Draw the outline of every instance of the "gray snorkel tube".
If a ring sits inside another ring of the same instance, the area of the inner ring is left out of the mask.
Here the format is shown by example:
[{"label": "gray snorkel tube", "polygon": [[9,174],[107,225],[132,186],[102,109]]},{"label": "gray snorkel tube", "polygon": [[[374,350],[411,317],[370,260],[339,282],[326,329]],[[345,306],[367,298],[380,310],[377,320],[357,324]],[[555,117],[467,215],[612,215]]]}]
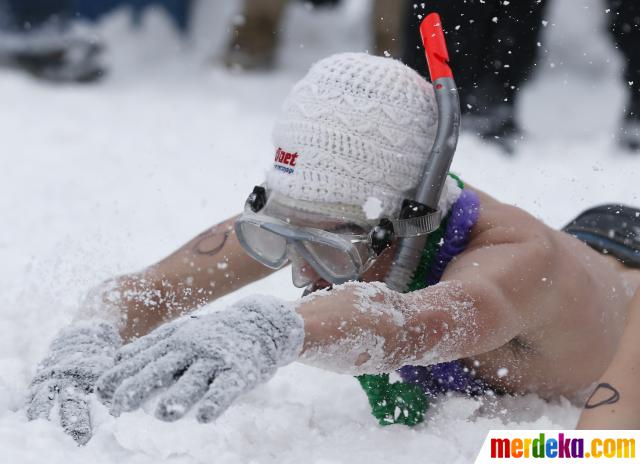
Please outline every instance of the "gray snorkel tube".
[{"label": "gray snorkel tube", "polygon": [[[408,219],[423,216],[437,212],[438,204],[458,142],[460,115],[459,96],[452,72],[448,64],[449,59],[441,21],[438,13],[431,13],[421,22],[420,31],[425,50],[438,108],[438,124],[435,142],[428,156],[414,199],[406,199],[403,204],[400,219]],[[418,266],[428,238],[428,232],[419,235],[399,238],[395,257],[390,271],[385,280],[388,287],[399,292],[406,292]]]}]

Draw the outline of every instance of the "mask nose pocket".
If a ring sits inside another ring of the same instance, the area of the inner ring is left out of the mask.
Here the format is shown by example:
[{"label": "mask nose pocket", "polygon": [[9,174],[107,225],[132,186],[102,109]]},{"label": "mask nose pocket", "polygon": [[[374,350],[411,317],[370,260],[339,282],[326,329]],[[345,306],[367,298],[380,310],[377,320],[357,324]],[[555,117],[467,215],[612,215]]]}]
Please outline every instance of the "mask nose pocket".
[{"label": "mask nose pocket", "polygon": [[294,246],[290,245],[287,248],[287,254],[292,266],[292,280],[295,287],[302,288],[306,287],[311,283],[319,279],[319,275],[317,273],[296,250]]}]

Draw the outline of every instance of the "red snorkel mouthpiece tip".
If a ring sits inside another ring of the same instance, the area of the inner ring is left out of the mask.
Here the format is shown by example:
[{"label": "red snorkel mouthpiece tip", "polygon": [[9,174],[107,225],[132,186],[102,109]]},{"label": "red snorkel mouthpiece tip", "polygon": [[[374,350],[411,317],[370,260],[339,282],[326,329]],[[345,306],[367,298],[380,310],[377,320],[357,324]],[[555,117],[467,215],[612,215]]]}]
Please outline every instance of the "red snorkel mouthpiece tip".
[{"label": "red snorkel mouthpiece tip", "polygon": [[434,82],[438,79],[446,77],[452,78],[453,74],[449,64],[449,58],[442,23],[439,14],[435,13],[431,13],[422,20],[420,27],[420,32],[427,60],[432,82]]}]

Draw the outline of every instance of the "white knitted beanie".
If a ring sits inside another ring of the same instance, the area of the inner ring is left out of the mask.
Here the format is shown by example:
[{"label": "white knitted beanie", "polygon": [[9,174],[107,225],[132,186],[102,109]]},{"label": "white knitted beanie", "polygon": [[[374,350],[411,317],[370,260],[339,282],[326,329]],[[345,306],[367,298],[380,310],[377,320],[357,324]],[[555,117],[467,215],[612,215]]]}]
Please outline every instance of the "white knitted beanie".
[{"label": "white knitted beanie", "polygon": [[274,164],[268,173],[266,185],[269,190],[281,193],[292,206],[311,208],[320,213],[356,219],[372,218],[363,209],[364,205],[373,201],[379,210],[379,217],[397,217],[403,199],[411,195],[417,186],[424,163],[432,147],[437,127],[437,106],[431,84],[410,68],[396,60],[359,53],[344,53],[331,56],[316,63],[302,80],[296,84],[285,101],[282,113],[274,128],[273,139],[276,149]]}]

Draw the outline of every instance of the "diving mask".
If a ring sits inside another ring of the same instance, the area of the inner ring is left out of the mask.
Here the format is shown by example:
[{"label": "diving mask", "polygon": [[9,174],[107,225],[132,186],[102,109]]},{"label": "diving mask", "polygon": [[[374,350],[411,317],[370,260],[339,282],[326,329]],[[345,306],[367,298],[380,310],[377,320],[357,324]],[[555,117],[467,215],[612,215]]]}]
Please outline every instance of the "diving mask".
[{"label": "diving mask", "polygon": [[[380,219],[375,223],[355,222],[344,220],[294,220],[283,205],[278,201],[276,192],[270,195],[264,187],[256,186],[245,203],[245,211],[236,222],[235,227],[238,240],[248,254],[261,263],[272,269],[280,269],[290,262],[301,264],[303,259],[321,278],[333,284],[338,284],[359,279],[381,253],[390,246],[396,236],[410,236],[429,233],[439,226],[441,216],[439,211],[431,212],[409,219],[396,220],[388,219]],[[298,286],[303,287],[310,283],[294,276],[294,283]]]}]

